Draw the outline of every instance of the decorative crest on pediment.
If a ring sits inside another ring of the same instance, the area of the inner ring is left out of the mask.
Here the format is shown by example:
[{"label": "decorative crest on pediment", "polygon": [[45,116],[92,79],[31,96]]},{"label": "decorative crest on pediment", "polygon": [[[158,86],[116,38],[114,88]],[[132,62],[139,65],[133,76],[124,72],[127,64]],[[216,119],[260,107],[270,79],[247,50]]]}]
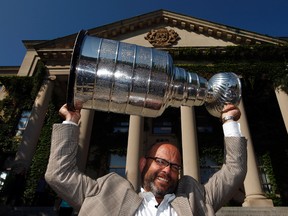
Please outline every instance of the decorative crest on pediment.
[{"label": "decorative crest on pediment", "polygon": [[147,34],[144,38],[150,42],[154,47],[169,47],[173,45],[177,44],[178,40],[180,40],[180,38],[177,32],[171,29],[169,30],[166,28],[160,28],[158,29],[153,29],[149,32]]}]

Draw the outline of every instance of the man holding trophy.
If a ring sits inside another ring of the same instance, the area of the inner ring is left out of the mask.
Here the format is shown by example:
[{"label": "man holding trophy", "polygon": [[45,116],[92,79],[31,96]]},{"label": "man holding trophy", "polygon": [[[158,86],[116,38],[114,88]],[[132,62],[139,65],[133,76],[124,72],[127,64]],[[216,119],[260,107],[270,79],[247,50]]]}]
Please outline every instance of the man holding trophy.
[{"label": "man holding trophy", "polygon": [[[49,162],[45,176],[46,180],[61,198],[65,200],[78,211],[80,215],[135,215],[139,216],[156,215],[214,215],[227,202],[231,199],[243,182],[247,171],[247,146],[246,139],[242,136],[237,122],[242,114],[237,107],[241,96],[240,82],[233,74],[229,73],[212,78],[209,82],[195,74],[186,72],[185,70],[173,67],[170,57],[165,53],[151,49],[87,36],[86,32],[80,32],[76,41],[71,64],[67,103],[60,108],[59,113],[64,119],[62,124],[53,125],[51,152]],[[181,169],[181,154],[175,145],[166,142],[154,144],[139,161],[142,185],[140,192],[136,191],[128,180],[114,173],[110,173],[97,179],[93,179],[80,172],[76,165],[76,157],[79,132],[80,109],[86,108],[152,117],[160,116],[167,106],[177,107],[182,106],[197,106],[205,103],[208,112],[222,120],[225,140],[225,159],[222,168],[212,176],[206,184],[202,185],[190,176],[183,176],[179,178]]]}]

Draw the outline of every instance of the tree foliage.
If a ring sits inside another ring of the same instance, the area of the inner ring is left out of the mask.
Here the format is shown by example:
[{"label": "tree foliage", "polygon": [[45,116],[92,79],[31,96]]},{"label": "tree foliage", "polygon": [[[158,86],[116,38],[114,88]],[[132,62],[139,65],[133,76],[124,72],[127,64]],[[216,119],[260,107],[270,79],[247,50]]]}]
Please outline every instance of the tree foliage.
[{"label": "tree foliage", "polygon": [[0,117],[0,124],[1,128],[0,133],[0,152],[15,152],[18,147],[20,141],[19,138],[15,137],[15,133],[19,119],[23,110],[31,110],[33,105],[34,100],[42,83],[43,79],[45,75],[45,69],[44,64],[40,62],[38,65],[37,70],[35,76],[29,77],[21,77],[17,76],[7,77],[0,77],[0,83],[4,86],[7,96],[2,100],[0,100],[0,108],[1,112]]},{"label": "tree foliage", "polygon": [[176,66],[185,68],[187,71],[199,73],[205,78],[209,78],[214,74],[223,71],[231,71],[237,74],[247,80],[254,81],[258,78],[264,78],[270,80],[275,89],[279,87],[287,93],[288,93],[288,46],[268,45],[256,45],[254,46],[236,46],[204,48],[203,49],[195,48],[178,48],[169,50],[175,61],[177,63]]},{"label": "tree foliage", "polygon": [[[39,180],[44,177],[44,174],[46,170],[50,153],[51,133],[53,124],[60,121],[58,111],[53,103],[50,103],[48,109],[45,120],[44,125],[42,128],[35,153],[31,165],[27,178],[26,188],[24,192],[24,203],[27,205],[34,205],[36,201],[35,200],[35,192],[37,188]],[[51,195],[53,196],[56,194],[52,192],[48,186],[45,192],[47,196]]]}]

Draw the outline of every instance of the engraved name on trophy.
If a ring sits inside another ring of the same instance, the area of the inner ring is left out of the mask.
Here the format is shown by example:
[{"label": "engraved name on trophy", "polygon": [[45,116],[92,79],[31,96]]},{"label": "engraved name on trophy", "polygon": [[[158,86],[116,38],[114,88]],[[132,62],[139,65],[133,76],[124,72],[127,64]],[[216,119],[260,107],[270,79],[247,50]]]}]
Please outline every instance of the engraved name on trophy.
[{"label": "engraved name on trophy", "polygon": [[73,109],[75,102],[80,101],[83,105],[83,109],[90,109],[149,117],[156,117],[161,115],[167,107],[194,106],[200,106],[204,104],[210,114],[216,117],[220,117],[223,107],[225,103],[230,103],[237,106],[241,98],[241,84],[239,79],[236,74],[229,72],[220,73],[216,74],[208,81],[195,73],[188,72],[181,68],[173,66],[173,61],[171,56],[166,52],[155,49],[117,41],[90,36],[83,29],[78,35],[74,47],[69,78],[67,98],[68,108]]}]

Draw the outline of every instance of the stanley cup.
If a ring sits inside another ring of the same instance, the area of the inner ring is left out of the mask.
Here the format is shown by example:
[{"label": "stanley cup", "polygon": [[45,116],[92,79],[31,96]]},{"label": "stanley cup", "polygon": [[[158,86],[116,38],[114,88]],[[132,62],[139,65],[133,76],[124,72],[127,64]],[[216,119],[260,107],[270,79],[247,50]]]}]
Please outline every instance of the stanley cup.
[{"label": "stanley cup", "polygon": [[195,73],[188,72],[181,68],[173,66],[173,61],[171,56],[166,52],[152,48],[144,47],[112,40],[90,36],[84,31],[80,31],[77,37],[74,47],[69,78],[67,98],[67,102],[69,109],[73,110],[75,103],[81,102],[84,109],[90,109],[134,115],[149,117],[156,117],[161,115],[167,107],[194,106],[200,106],[204,104],[210,114],[216,117],[220,117],[223,106],[227,103],[238,105],[241,98],[241,84],[239,78],[233,73],[229,72],[219,73],[215,75],[208,81]]}]

